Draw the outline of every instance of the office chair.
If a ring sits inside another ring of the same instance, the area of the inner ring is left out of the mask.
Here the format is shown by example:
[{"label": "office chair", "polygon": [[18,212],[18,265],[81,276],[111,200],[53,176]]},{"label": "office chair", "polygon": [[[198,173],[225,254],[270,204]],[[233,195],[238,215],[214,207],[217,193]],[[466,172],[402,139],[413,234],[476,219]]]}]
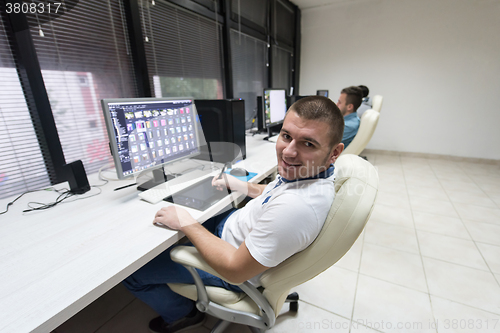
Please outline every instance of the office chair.
[{"label": "office chair", "polygon": [[349,145],[344,150],[341,155],[345,155],[350,154],[359,155],[365,148],[369,142],[377,126],[380,115],[380,113],[372,109],[369,109],[363,113],[358,131],[356,135]]},{"label": "office chair", "polygon": [[379,95],[374,95],[372,99],[372,109],[380,113],[380,112],[382,105],[383,100],[383,96]]},{"label": "office chair", "polygon": [[[238,285],[245,292],[241,293],[233,292],[220,287],[204,286],[195,269],[198,268],[223,278],[205,262],[194,247],[178,246],[171,251],[172,259],[186,267],[194,277],[195,285],[183,284],[168,284],[173,291],[195,301],[198,309],[220,319],[211,332],[220,333],[232,323],[248,325],[252,332],[261,332],[274,326],[275,320],[288,296],[291,289],[313,278],[338,261],[352,246],[362,231],[372,211],[378,190],[378,176],[374,167],[368,162],[355,155],[342,155],[335,164],[336,170],[335,189],[336,195],[323,227],[316,239],[309,247],[285,260],[277,266],[264,272],[261,277],[261,287],[256,288],[247,281]],[[290,300],[297,306],[297,298]]]}]

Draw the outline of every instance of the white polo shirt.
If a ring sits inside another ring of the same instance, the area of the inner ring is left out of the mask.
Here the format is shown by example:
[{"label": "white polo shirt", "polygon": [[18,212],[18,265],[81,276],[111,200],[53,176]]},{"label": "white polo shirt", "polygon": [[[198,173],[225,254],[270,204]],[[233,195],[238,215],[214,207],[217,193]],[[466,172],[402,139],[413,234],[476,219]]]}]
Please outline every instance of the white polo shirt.
[{"label": "white polo shirt", "polygon": [[[260,196],[248,202],[246,206],[230,215],[223,229],[221,238],[237,248],[245,241],[246,246],[254,259],[264,266],[269,267],[274,267],[292,255],[307,248],[318,235],[326,219],[334,198],[334,169],[333,165],[328,169],[312,178],[289,181],[280,176],[268,185]],[[259,275],[250,280],[252,284],[259,286]]]}]

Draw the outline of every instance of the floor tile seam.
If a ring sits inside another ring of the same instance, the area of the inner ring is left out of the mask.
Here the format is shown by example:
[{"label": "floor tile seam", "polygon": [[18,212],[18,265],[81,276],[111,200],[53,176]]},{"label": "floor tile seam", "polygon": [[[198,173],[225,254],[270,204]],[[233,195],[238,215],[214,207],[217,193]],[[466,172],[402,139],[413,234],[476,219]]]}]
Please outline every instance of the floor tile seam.
[{"label": "floor tile seam", "polygon": [[[350,321],[350,318],[335,312],[322,307],[309,301],[303,300],[304,299],[299,299],[299,302],[302,302],[319,309],[334,315],[342,318],[346,320]],[[299,310],[300,312],[300,309]]]},{"label": "floor tile seam", "polygon": [[377,223],[382,223],[388,225],[395,226],[411,230],[413,230],[413,228],[404,226],[403,225],[387,222],[382,221],[372,220],[372,222]]},{"label": "floor tile seam", "polygon": [[368,241],[366,241],[366,243],[377,246],[392,250],[399,251],[407,254],[411,254],[416,256],[420,256],[420,254],[418,253],[408,251],[395,248],[387,246],[382,245]]},{"label": "floor tile seam", "polygon": [[490,225],[500,227],[500,223],[494,223],[482,221],[468,219],[460,218],[462,221],[463,224],[463,221],[467,221],[472,222],[481,223]]},{"label": "floor tile seam", "polygon": [[[497,208],[500,208],[500,205],[495,202],[489,194],[476,182],[473,178],[469,176],[469,177],[476,186],[497,206]],[[467,174],[467,173],[459,164],[459,166],[464,173]]]},{"label": "floor tile seam", "polygon": [[489,242],[479,241],[473,241],[476,243],[487,245],[493,246],[500,247],[500,244],[488,243]]},{"label": "floor tile seam", "polygon": [[[361,266],[362,259],[363,257],[363,253],[365,241],[365,237],[366,233],[363,233],[362,237],[363,237],[361,246],[359,262],[358,263],[358,270],[356,276],[355,290],[354,292],[353,299],[353,303],[351,313],[351,315],[349,327],[349,333],[351,332],[353,318],[355,309],[357,293]],[[366,228],[366,223],[365,226]]]},{"label": "floor tile seam", "polygon": [[452,238],[460,240],[465,240],[472,241],[472,239],[470,238],[463,238],[446,234],[443,234],[431,231],[421,229],[417,228],[415,229],[418,231],[429,233],[435,235],[443,236]]},{"label": "floor tile seam", "polygon": [[352,269],[346,268],[339,266],[335,266],[335,265],[334,263],[333,267],[343,270],[354,273],[358,273],[358,271]]},{"label": "floor tile seam", "polygon": [[98,333],[102,328],[116,317],[129,306],[137,300],[138,302],[139,300],[139,299],[135,297],[133,299],[121,308],[108,320],[97,328],[94,332],[94,333]]},{"label": "floor tile seam", "polygon": [[400,287],[404,288],[409,290],[418,292],[422,294],[429,295],[429,292],[428,292],[411,287],[398,283],[391,281],[375,276],[360,272],[360,276],[362,276],[370,278],[387,283]]},{"label": "floor tile seam", "polygon": [[[427,199],[431,199],[431,200],[448,202],[448,200],[445,200],[441,198],[431,197],[432,196],[427,196],[416,194],[412,194],[408,193],[409,197],[414,197]],[[410,202],[410,207],[411,205],[411,200]]]},{"label": "floor tile seam", "polygon": [[[435,322],[436,319],[434,313],[434,308],[432,302],[427,274],[425,266],[423,261],[424,261],[421,250],[420,243],[415,221],[413,208],[410,202],[410,205],[411,214],[414,230],[415,235],[417,243],[418,250],[422,267],[422,269],[424,276],[425,284],[427,291],[427,296],[429,303],[431,313],[432,317],[432,321]],[[429,162],[427,160],[427,163],[433,172],[435,176],[437,176],[436,175]],[[408,192],[408,197],[410,201],[410,197]],[[436,329],[436,333],[438,333],[437,328]],[[405,179],[405,185],[408,185],[406,184],[406,180]],[[439,183],[441,186],[442,188],[442,184]]]},{"label": "floor tile seam", "polygon": [[459,216],[458,212],[456,216],[452,216],[444,214],[442,214],[434,212],[430,212],[417,209],[412,208],[411,207],[412,211],[423,213],[431,214],[445,217],[456,218],[461,219],[460,214]]},{"label": "floor tile seam", "polygon": [[[497,274],[493,274],[494,277],[496,281],[499,285],[500,287],[500,280],[498,277],[497,279]],[[498,274],[499,276],[500,278],[500,274]]]},{"label": "floor tile seam", "polygon": [[[487,208],[491,209],[498,210],[500,209],[500,207],[488,194],[484,194],[484,191],[483,194],[487,196],[487,198],[494,204],[494,208],[492,205],[486,206],[488,205],[483,205],[479,203],[475,203],[461,202],[450,198],[450,201],[458,204],[467,204],[473,206],[477,206],[483,208]],[[448,197],[449,197],[449,195],[448,191],[446,191],[445,191]],[[453,190],[455,191],[449,191],[450,192],[461,192],[459,191]],[[473,194],[472,194],[470,195],[475,195]]]},{"label": "floor tile seam", "polygon": [[[500,286],[500,281],[497,280],[491,268],[480,249],[473,237],[471,233],[464,222],[457,209],[455,203],[451,202],[453,208],[457,214],[460,218],[464,227],[473,241],[474,245],[479,252],[484,262],[488,268],[490,273],[494,276],[493,277],[497,283],[498,286]],[[448,195],[450,194],[446,193],[448,197],[450,196]],[[424,269],[425,271],[425,266]]]},{"label": "floor tile seam", "polygon": [[497,206],[495,202],[495,207],[492,206],[491,205],[489,206],[478,204],[471,204],[467,202],[462,202],[450,199],[450,202],[460,204],[466,204],[480,207],[485,208],[496,209],[500,209],[500,207],[496,207]]},{"label": "floor tile seam", "polygon": [[[477,271],[489,273],[495,274],[490,270],[488,269],[479,269],[479,268],[453,262],[442,259],[437,258],[426,255],[422,255],[423,258],[436,260],[442,262],[459,266],[461,267],[473,269]],[[484,261],[484,258],[483,259]]]},{"label": "floor tile seam", "polygon": [[[482,311],[493,315],[500,316],[500,311],[497,313],[487,310],[473,306],[469,304],[464,303],[441,296],[433,294],[431,294],[432,297],[439,298],[439,299],[449,301],[453,303],[459,304],[465,306],[469,308],[473,308],[473,309]],[[499,324],[500,326],[500,321]]]},{"label": "floor tile seam", "polygon": [[[332,311],[307,301],[299,299],[299,302],[303,302],[318,309],[322,310],[329,313],[341,318],[349,321],[350,322],[349,327],[349,332],[350,332],[352,325],[352,320],[351,320],[345,316]],[[380,331],[362,324],[360,323],[357,324],[366,328],[379,332],[384,333],[383,331]]]}]

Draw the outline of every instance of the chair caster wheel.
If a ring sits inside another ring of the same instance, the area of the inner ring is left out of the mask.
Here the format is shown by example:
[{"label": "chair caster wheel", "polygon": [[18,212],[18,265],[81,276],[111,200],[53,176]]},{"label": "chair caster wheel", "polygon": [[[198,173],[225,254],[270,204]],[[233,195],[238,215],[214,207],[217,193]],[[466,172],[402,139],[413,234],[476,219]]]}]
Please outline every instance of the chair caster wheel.
[{"label": "chair caster wheel", "polygon": [[290,302],[289,309],[290,312],[297,312],[298,310],[299,303],[297,302]]}]

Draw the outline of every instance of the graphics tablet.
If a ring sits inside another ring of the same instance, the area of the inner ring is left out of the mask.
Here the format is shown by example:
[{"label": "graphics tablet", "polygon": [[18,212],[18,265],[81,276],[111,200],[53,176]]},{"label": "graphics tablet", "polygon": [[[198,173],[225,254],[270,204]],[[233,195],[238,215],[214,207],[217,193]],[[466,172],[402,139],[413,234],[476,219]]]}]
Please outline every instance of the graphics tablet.
[{"label": "graphics tablet", "polygon": [[212,185],[212,176],[199,182],[164,199],[165,201],[203,211],[216,203],[223,198],[228,195],[228,190],[219,191],[214,187]]}]

